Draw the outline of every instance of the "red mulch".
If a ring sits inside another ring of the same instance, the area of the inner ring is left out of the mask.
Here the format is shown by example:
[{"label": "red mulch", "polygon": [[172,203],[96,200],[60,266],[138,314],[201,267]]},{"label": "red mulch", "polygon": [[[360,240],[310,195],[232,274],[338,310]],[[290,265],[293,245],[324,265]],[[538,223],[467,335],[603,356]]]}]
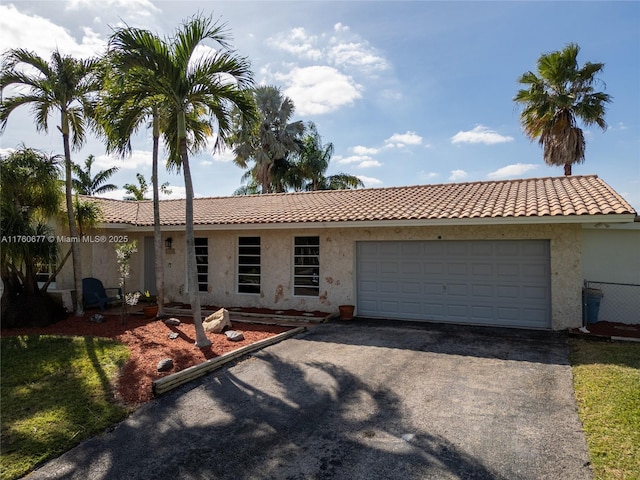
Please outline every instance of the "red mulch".
[{"label": "red mulch", "polygon": [[578,328],[571,331],[574,333],[587,336],[591,335],[608,337],[615,336],[621,337],[640,338],[640,324],[627,324],[612,322],[601,321],[597,323],[585,325],[589,333],[580,332]]},{"label": "red mulch", "polygon": [[[46,327],[2,330],[2,336],[30,334],[37,334],[104,337],[114,339],[129,346],[131,354],[120,375],[114,390],[116,399],[132,406],[145,402],[152,398],[152,381],[162,377],[247,345],[291,329],[289,327],[233,322],[232,329],[243,333],[245,340],[238,342],[232,342],[223,334],[206,333],[213,345],[203,349],[195,347],[195,329],[192,318],[178,317],[182,323],[178,326],[167,326],[161,320],[145,319],[139,315],[131,315],[122,323],[119,315],[113,311],[107,312],[103,323],[92,322],[87,319],[96,311],[86,312],[83,318],[71,317]],[[174,366],[169,372],[157,372],[157,363],[164,358],[172,358]],[[171,340],[168,335],[173,332],[178,333],[178,338]]]}]

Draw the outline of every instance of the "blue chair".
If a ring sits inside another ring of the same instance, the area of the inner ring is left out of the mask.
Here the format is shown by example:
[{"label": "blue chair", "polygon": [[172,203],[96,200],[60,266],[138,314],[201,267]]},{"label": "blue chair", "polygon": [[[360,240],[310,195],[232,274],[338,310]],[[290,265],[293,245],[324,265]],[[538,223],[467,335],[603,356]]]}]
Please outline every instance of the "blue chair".
[{"label": "blue chair", "polygon": [[[104,310],[108,306],[112,304],[120,304],[122,296],[122,290],[119,288],[105,288],[99,279],[89,277],[82,280],[83,296],[83,304],[84,308],[99,306],[100,310]],[[116,291],[117,295],[111,296],[107,295],[107,291]]]}]

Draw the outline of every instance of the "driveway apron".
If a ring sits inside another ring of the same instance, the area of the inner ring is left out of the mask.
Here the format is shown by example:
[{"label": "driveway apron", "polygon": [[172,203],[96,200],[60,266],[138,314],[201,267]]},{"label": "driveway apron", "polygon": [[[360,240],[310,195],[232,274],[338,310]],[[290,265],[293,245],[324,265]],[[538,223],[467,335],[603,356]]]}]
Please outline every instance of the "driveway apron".
[{"label": "driveway apron", "polygon": [[576,411],[566,336],[547,332],[404,323],[356,322],[322,324],[303,334],[270,347],[145,405],[113,430],[89,440],[32,473],[28,478],[101,479],[404,479],[591,479],[586,443]]}]

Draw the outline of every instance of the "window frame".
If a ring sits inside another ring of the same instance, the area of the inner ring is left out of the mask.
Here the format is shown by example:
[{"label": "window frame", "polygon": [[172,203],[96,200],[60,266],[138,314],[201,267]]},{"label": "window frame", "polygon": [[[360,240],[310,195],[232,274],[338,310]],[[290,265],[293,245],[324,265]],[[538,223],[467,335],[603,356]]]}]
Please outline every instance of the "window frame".
[{"label": "window frame", "polygon": [[[236,261],[237,261],[236,272],[236,292],[240,294],[255,295],[259,295],[262,289],[262,242],[260,236],[237,236]],[[245,282],[241,282],[242,277],[247,278],[257,278],[257,283]],[[257,262],[251,262],[245,263],[246,260],[257,258]],[[250,271],[257,268],[257,274]],[[243,245],[243,241],[248,242]],[[249,243],[252,241],[258,243]],[[244,268],[246,271],[240,271]]]},{"label": "window frame", "polygon": [[[194,242],[196,253],[196,264],[198,289],[198,293],[207,293],[209,288],[209,237],[195,237]],[[203,257],[206,258],[206,263],[199,262],[199,257]],[[199,249],[201,249],[206,247],[205,253],[199,253]],[[201,274],[201,269],[205,271]],[[205,243],[199,245],[199,242]],[[204,282],[202,278],[202,277],[204,277]]]},{"label": "window frame", "polygon": [[[320,236],[316,235],[300,235],[293,238],[293,267],[292,276],[293,296],[298,297],[308,297],[317,298],[320,294],[320,267],[321,263],[320,258],[321,251],[320,244]],[[309,270],[313,273],[301,273],[305,270]],[[313,249],[317,250],[313,254]],[[303,279],[302,283],[298,282]]]}]

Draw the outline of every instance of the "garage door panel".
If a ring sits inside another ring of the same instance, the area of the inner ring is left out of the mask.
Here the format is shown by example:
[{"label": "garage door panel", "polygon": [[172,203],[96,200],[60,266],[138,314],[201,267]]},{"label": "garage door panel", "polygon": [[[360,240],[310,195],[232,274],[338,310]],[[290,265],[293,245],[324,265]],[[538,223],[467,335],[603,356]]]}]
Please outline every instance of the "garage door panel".
[{"label": "garage door panel", "polygon": [[460,284],[448,283],[446,292],[447,296],[455,297],[459,297],[461,296],[466,298],[469,293],[469,289],[467,284]]},{"label": "garage door panel", "polygon": [[404,282],[402,283],[401,284],[401,290],[402,294],[413,295],[419,295],[421,290],[421,284],[418,282]]},{"label": "garage door panel", "polygon": [[471,266],[471,274],[475,276],[493,276],[494,270],[494,265],[487,263],[473,263]]},{"label": "garage door panel", "polygon": [[413,262],[405,262],[401,264],[401,272],[406,275],[413,275],[420,274],[422,270],[421,266],[419,263]]},{"label": "garage door panel", "polygon": [[464,275],[464,276],[468,275],[469,265],[465,263],[459,263],[453,262],[446,265],[448,275],[457,275],[459,276]]},{"label": "garage door panel", "polygon": [[435,241],[359,242],[357,248],[357,283],[358,313],[363,316],[374,316],[392,318],[535,328],[550,328],[550,297],[549,242],[538,240],[502,241]]},{"label": "garage door panel", "polygon": [[442,275],[445,271],[445,267],[443,263],[439,262],[435,263],[426,261],[422,262],[423,268],[423,273],[427,275],[431,274],[432,275]]},{"label": "garage door panel", "polygon": [[384,281],[379,283],[378,293],[385,294],[393,294],[398,293],[398,292],[400,288],[400,284],[397,282],[390,282]]},{"label": "garage door panel", "polygon": [[499,276],[508,277],[520,276],[520,265],[514,264],[497,264],[496,269]]},{"label": "garage door panel", "polygon": [[474,298],[491,299],[495,296],[494,289],[494,285],[472,285],[471,290],[472,288],[472,295]]}]

